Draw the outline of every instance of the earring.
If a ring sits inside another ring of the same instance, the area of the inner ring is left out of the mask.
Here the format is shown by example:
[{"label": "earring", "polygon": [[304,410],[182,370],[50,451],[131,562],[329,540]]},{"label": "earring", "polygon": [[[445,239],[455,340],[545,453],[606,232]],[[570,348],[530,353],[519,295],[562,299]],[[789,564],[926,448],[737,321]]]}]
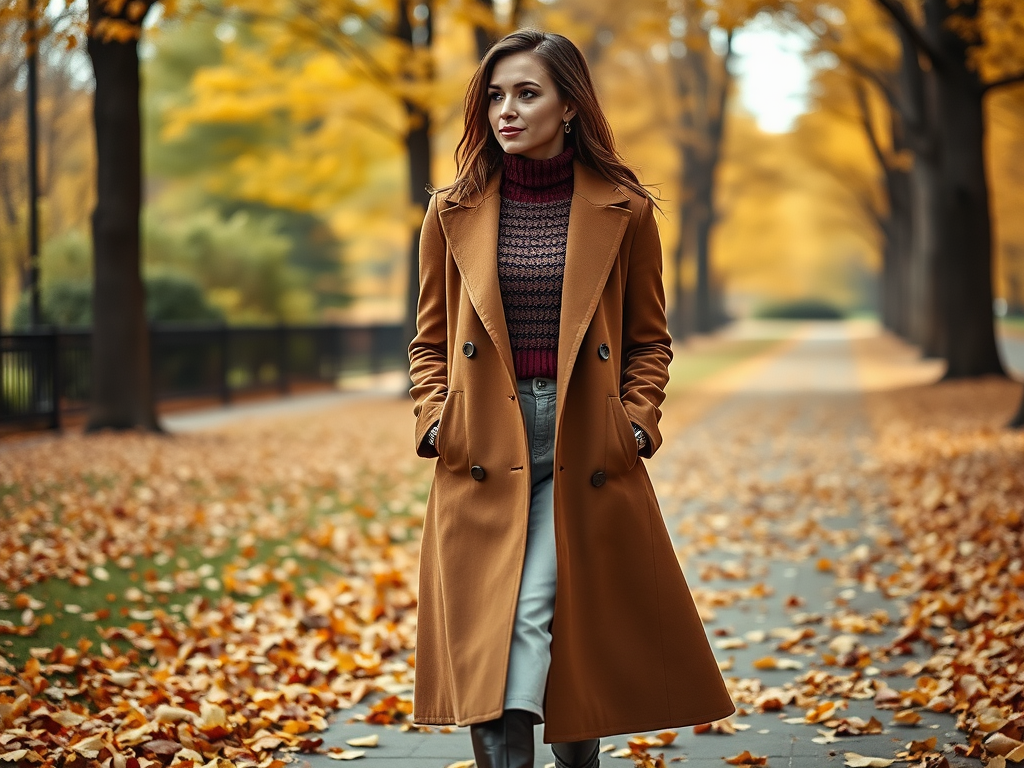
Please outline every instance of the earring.
[{"label": "earring", "polygon": [[564,121],[564,131],[566,134],[570,133],[571,129],[571,127],[568,121]]}]

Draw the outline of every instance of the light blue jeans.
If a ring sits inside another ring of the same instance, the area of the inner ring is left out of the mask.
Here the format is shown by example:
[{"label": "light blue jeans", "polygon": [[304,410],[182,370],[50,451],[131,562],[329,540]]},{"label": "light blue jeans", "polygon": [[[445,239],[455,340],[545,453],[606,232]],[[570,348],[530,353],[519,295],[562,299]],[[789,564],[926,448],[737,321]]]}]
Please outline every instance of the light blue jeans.
[{"label": "light blue jeans", "polygon": [[555,379],[543,377],[517,379],[520,407],[524,416],[530,450],[532,488],[525,557],[512,637],[504,703],[506,709],[522,709],[533,713],[535,724],[544,721],[543,703],[550,661],[551,621],[553,616],[556,580],[556,557],[554,525],[553,469],[556,396]]}]

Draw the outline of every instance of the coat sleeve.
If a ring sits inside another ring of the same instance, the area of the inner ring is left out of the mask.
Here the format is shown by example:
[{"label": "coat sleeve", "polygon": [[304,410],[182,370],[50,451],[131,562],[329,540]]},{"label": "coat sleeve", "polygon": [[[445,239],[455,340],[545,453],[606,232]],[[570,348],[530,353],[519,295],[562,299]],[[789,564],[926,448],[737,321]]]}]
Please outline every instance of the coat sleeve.
[{"label": "coat sleeve", "polygon": [[669,379],[668,369],[673,356],[667,323],[665,291],[662,274],[662,248],[651,201],[645,199],[629,254],[623,310],[623,369],[620,387],[620,396],[629,419],[641,427],[648,436],[647,444],[640,454],[650,459],[663,442],[658,425],[661,415],[660,406],[665,398],[665,388]]},{"label": "coat sleeve", "polygon": [[418,455],[428,459],[438,456],[436,449],[425,441],[425,437],[433,423],[438,420],[447,394],[447,353],[446,246],[440,225],[435,194],[430,199],[421,230],[419,248],[419,294],[417,306],[416,334],[409,346],[410,376],[412,383],[410,394],[414,402],[413,411],[416,418],[415,429],[415,450]]}]

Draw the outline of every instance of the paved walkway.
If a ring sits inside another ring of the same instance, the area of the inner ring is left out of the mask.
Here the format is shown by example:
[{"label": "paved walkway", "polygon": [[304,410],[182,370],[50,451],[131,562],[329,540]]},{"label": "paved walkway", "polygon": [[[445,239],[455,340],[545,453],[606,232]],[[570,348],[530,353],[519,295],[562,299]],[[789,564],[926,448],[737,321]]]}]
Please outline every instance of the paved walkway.
[{"label": "paved walkway", "polygon": [[1013,334],[1003,334],[999,339],[999,343],[1000,349],[1004,363],[1009,370],[1019,378],[1024,378],[1024,334],[1015,333]]},{"label": "paved walkway", "polygon": [[193,411],[166,414],[161,417],[161,424],[171,433],[200,431],[217,428],[230,424],[243,424],[255,419],[291,416],[318,410],[345,402],[389,394],[398,395],[407,391],[407,377],[404,371],[365,378],[350,389],[326,391],[292,395],[270,400],[243,402]]},{"label": "paved walkway", "polygon": [[[880,608],[898,623],[899,606],[821,570],[819,564],[868,541],[863,536],[882,523],[882,512],[828,501],[857,484],[858,442],[868,435],[855,347],[858,339],[876,333],[871,324],[808,323],[787,331],[792,339],[773,351],[718,375],[702,388],[719,392],[703,415],[672,435],[648,466],[689,583],[702,610],[715,615],[705,624],[727,677],[760,681],[765,686],[791,683],[799,671],[755,668],[754,661],[769,656],[786,657],[810,669],[827,643],[844,634],[818,623],[806,657],[777,653],[778,634],[793,630],[795,613],[831,615],[842,605],[862,616]],[[886,725],[883,733],[822,744],[811,740],[820,736],[814,726],[788,723],[782,718],[800,717],[804,710],[790,705],[783,713],[751,714],[734,718],[737,734],[695,734],[691,728],[680,729],[675,744],[662,750],[666,759],[685,759],[687,765],[724,766],[723,759],[745,751],[767,757],[770,767],[842,765],[844,751],[891,758],[907,741],[937,736],[939,744],[958,738],[953,716],[924,713],[924,720],[914,728],[896,726],[869,701],[852,701],[842,716],[876,717]],[[381,746],[367,751],[361,763],[402,768],[442,766],[473,759],[468,728],[448,733],[418,733],[345,722],[367,709],[337,713],[333,727],[324,734],[326,747],[345,746],[345,739],[378,733]],[[541,742],[542,726],[536,727],[537,768],[552,764],[550,748]],[[626,768],[633,763],[605,754],[601,765]],[[626,747],[627,735],[603,739],[603,746]],[[910,688],[914,681],[896,677],[887,679],[892,687]],[[907,362],[919,379],[935,372]],[[328,766],[327,757],[302,756],[315,766]],[[663,423],[671,423],[672,403],[668,402]],[[889,627],[872,644],[895,634]],[[779,329],[765,326],[763,332],[777,334]],[[834,675],[850,671],[832,668]]]}]

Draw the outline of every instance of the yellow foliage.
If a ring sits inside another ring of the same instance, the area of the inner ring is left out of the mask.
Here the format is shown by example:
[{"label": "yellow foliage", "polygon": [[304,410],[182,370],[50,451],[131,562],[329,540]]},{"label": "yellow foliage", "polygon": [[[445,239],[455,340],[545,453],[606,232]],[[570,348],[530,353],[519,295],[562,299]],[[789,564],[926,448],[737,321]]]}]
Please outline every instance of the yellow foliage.
[{"label": "yellow foliage", "polygon": [[1019,309],[1024,307],[1024,218],[1019,214],[1024,208],[1024,187],[1021,182],[1024,177],[1024,85],[993,94],[987,104],[990,129],[988,140],[988,164],[991,189],[995,252],[995,294]]},{"label": "yellow foliage", "polygon": [[[871,177],[875,172],[869,150],[858,128],[828,112],[816,111],[801,118],[795,133],[776,135],[760,133],[751,117],[741,114],[733,115],[728,125],[719,204],[723,215],[713,239],[714,259],[726,277],[730,291],[741,297],[786,299],[816,296],[846,305],[857,298],[850,274],[877,269],[879,257],[877,235],[846,187],[849,173]],[[821,160],[839,163],[839,168],[827,168]]]},{"label": "yellow foliage", "polygon": [[[91,127],[91,92],[73,87],[70,71],[79,64],[62,45],[40,57],[38,114],[39,124],[39,215],[41,244],[74,230],[86,230],[94,198],[95,171],[94,142]],[[27,119],[24,89],[0,88],[0,201],[0,305],[3,315],[0,319],[6,324],[17,299],[27,267],[28,241]],[[0,45],[0,82],[6,82],[5,75],[16,72],[22,61],[23,49],[10,32],[22,24],[11,14],[0,16],[0,37],[8,41]]]}]

